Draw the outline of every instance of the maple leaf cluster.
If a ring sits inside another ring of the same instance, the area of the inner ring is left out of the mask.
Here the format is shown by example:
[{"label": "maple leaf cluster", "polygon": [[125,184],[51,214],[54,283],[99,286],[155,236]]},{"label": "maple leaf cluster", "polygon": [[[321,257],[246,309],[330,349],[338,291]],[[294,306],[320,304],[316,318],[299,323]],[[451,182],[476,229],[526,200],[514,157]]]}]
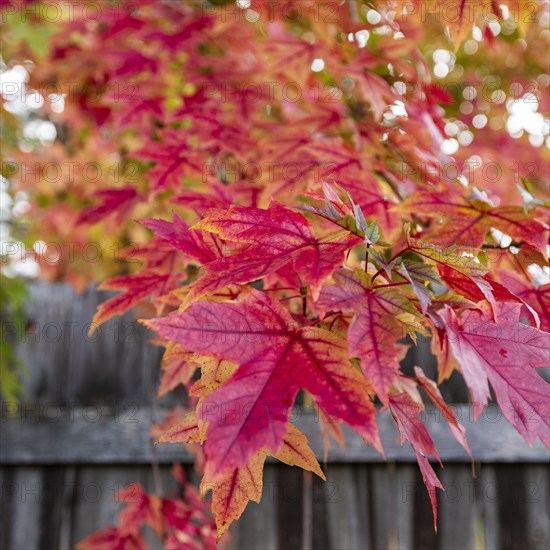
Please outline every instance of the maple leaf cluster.
[{"label": "maple leaf cluster", "polygon": [[148,494],[140,484],[133,483],[118,491],[115,497],[116,501],[122,503],[124,507],[118,517],[118,524],[95,533],[78,543],[77,549],[85,550],[92,548],[98,550],[145,550],[147,546],[144,535],[145,527],[150,528],[165,548],[172,550],[184,550],[197,549],[212,550],[216,548],[215,538],[216,529],[209,513],[208,506],[193,486],[186,481],[182,468],[176,465],[173,469],[173,475],[181,485],[182,496],[169,498]]},{"label": "maple leaf cluster", "polygon": [[[436,488],[442,487],[430,462],[440,457],[420,417],[424,396],[442,410],[454,437],[470,453],[465,433],[437,386],[458,371],[469,388],[477,418],[493,393],[505,417],[531,445],[538,437],[550,447],[550,388],[535,369],[549,366],[550,286],[533,277],[548,266],[548,177],[524,182],[520,189],[510,180],[473,183],[461,172],[456,178],[443,175],[440,167],[455,160],[441,151],[453,99],[430,78],[430,67],[417,42],[424,32],[444,33],[402,13],[417,2],[379,1],[374,19],[366,2],[325,2],[280,0],[275,6],[267,0],[240,3],[144,0],[138,7],[121,1],[116,17],[106,9],[93,23],[78,13],[51,36],[52,49],[32,73],[32,84],[79,82],[66,92],[65,110],[50,115],[63,138],[45,151],[49,158],[73,162],[73,174],[51,183],[42,172],[37,182],[18,182],[33,195],[34,229],[78,242],[93,238],[129,244],[118,258],[134,261],[104,283],[102,288],[122,291],[101,305],[94,320],[97,324],[147,302],[141,316],[165,347],[159,396],[181,385],[187,387],[192,408],[160,437],[160,442],[200,444],[204,453],[203,493],[210,491],[219,537],[242,513],[248,501],[261,498],[263,465],[268,456],[325,477],[305,436],[289,420],[300,395],[320,412],[321,428],[340,441],[344,422],[382,453],[376,418],[379,407],[389,409],[403,438],[414,450],[436,514]],[[407,376],[399,364],[418,337],[430,337],[438,365],[437,381],[430,380],[418,366]],[[484,13],[473,11],[474,21],[464,16],[468,2],[461,2],[460,18],[447,28],[458,46]],[[89,280],[89,269],[63,261],[45,268],[80,285]],[[103,171],[100,183],[88,184],[86,163],[91,157]],[[481,130],[479,154],[501,154]],[[531,147],[529,158],[543,166],[543,153]],[[493,37],[495,51],[507,53],[507,43]],[[494,16],[503,17],[494,2],[486,2]],[[406,95],[398,91],[404,82],[415,84]]]}]

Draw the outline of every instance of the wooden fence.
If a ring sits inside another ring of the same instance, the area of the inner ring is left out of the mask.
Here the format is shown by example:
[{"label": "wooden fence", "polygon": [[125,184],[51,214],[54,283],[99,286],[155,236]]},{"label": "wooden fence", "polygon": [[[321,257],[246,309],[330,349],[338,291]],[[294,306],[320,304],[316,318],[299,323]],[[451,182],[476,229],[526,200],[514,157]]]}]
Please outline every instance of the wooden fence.
[{"label": "wooden fence", "polygon": [[[108,295],[91,289],[80,296],[66,285],[32,285],[25,339],[16,343],[19,355],[27,365],[24,399],[17,405],[3,402],[0,441],[1,520],[0,550],[68,549],[85,536],[114,522],[120,506],[113,497],[118,489],[136,480],[150,489],[160,481],[165,494],[177,491],[169,472],[172,462],[183,462],[190,478],[196,481],[191,458],[179,445],[153,446],[147,435],[152,422],[160,420],[167,409],[186,400],[183,391],[156,401],[161,349],[145,344],[151,335],[129,315],[109,322],[92,337],[86,335],[95,307]],[[391,419],[383,412],[379,418],[386,463],[354,433],[346,431],[346,448],[332,447],[329,451],[326,483],[299,470],[271,462],[266,466],[262,503],[249,505],[240,521],[232,527],[229,548],[242,549],[421,549],[449,549],[498,548],[514,550],[550,548],[549,453],[539,442],[529,448],[493,405],[475,424],[471,419],[471,408],[464,403],[456,408],[467,434],[476,462],[476,479],[472,478],[471,466],[464,451],[453,440],[443,419],[428,408],[424,417],[446,468],[435,468],[447,490],[439,495],[439,532],[434,532],[429,500],[410,448],[401,446]],[[297,409],[293,419],[307,434],[319,459],[323,461],[323,446],[315,416]],[[443,393],[456,403],[466,402],[466,392],[458,379],[444,386]],[[407,364],[422,364],[430,372],[434,364],[425,347],[410,351]],[[153,484],[153,462],[161,473]],[[8,328],[2,336],[2,344],[13,332]]]}]

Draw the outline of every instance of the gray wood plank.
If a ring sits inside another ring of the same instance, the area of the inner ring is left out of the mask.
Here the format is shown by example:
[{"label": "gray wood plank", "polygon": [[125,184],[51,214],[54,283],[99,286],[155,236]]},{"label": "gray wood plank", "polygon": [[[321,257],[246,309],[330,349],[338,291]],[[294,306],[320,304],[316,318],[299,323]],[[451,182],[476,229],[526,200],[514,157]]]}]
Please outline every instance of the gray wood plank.
[{"label": "gray wood plank", "polygon": [[385,465],[373,465],[369,467],[369,488],[371,504],[370,516],[372,520],[372,534],[373,548],[389,548],[391,539],[395,537],[395,525],[394,523],[395,515],[389,512],[394,509],[396,490],[391,470],[392,466],[384,464]]},{"label": "gray wood plank", "polygon": [[[390,542],[389,546],[390,550],[409,550],[413,548],[413,501],[409,494],[410,488],[414,487],[415,474],[417,465],[399,464],[395,466],[395,476],[396,480],[395,489],[395,508],[396,524],[395,533],[390,534]],[[392,536],[395,535],[395,540]]]},{"label": "gray wood plank", "polygon": [[527,505],[525,495],[525,486],[524,469],[522,465],[507,465],[499,465],[496,471],[498,503],[500,548],[503,550],[516,550],[519,548],[527,548],[526,541],[527,509]]},{"label": "gray wood plank", "polygon": [[500,547],[498,507],[498,489],[496,473],[496,466],[489,464],[483,464],[477,467],[477,498],[480,503],[480,511],[483,525],[484,547],[487,550],[496,550]]},{"label": "gray wood plank", "polygon": [[279,493],[286,494],[285,488],[280,486],[277,474],[278,466],[267,465],[264,470],[262,499],[259,504],[253,502],[249,503],[239,521],[232,524],[230,532],[229,548],[235,550],[276,550],[280,548],[285,548],[283,541],[278,540],[277,519],[277,501]]},{"label": "gray wood plank", "polygon": [[302,511],[302,526],[303,542],[302,546],[303,550],[312,550],[313,546],[313,531],[315,527],[313,521],[313,473],[308,471],[302,471],[303,480]]},{"label": "gray wood plank", "polygon": [[366,477],[356,475],[357,470],[348,466],[334,464],[327,471],[326,502],[327,518],[329,534],[329,547],[334,550],[368,550],[370,538],[366,496],[369,487],[365,483]]},{"label": "gray wood plank", "polygon": [[15,473],[15,467],[4,467],[0,469],[1,496],[0,501],[0,548],[8,548],[11,546],[12,516],[13,507],[12,502],[15,492],[15,481],[14,477]]},{"label": "gray wood plank", "polygon": [[[0,460],[1,464],[81,464],[85,463],[132,464],[149,463],[153,459],[148,434],[151,425],[152,411],[148,408],[138,408],[132,405],[124,404],[114,410],[94,406],[64,410],[49,409],[50,420],[36,421],[37,412],[45,412],[36,406],[29,412],[28,408],[9,416],[6,410],[2,411]],[[548,463],[550,453],[538,440],[530,448],[507,421],[493,422],[483,415],[475,424],[471,419],[469,406],[462,405],[459,410],[475,460],[485,462],[528,462]],[[379,454],[353,431],[345,427],[346,439],[345,449],[334,445],[328,452],[328,462],[384,462]],[[469,462],[469,458],[451,435],[447,427],[434,416],[426,415],[426,424],[444,462]],[[378,417],[381,439],[388,461],[415,462],[415,457],[409,445],[401,446],[395,425],[388,412],[384,411]],[[297,412],[294,418],[296,424],[308,437],[312,448],[321,461],[324,455],[323,440],[314,414]],[[192,457],[181,445],[163,444],[155,448],[160,463],[182,462],[191,463]]]},{"label": "gray wood plank", "polygon": [[439,527],[439,549],[444,550],[463,550],[476,548],[476,502],[474,486],[471,470],[467,465],[449,465],[442,470],[440,479],[446,491],[439,493],[438,521]]},{"label": "gray wood plank", "polygon": [[63,465],[56,466],[47,466],[42,469],[41,492],[40,496],[41,508],[40,520],[39,524],[40,528],[39,548],[62,548],[62,539],[64,528],[71,522],[70,513],[70,507],[67,502],[71,499],[71,494],[73,489],[70,484],[72,475],[67,476],[67,471],[74,468]]},{"label": "gray wood plank", "polygon": [[277,515],[278,539],[284,548],[295,549],[300,549],[304,548],[303,542],[303,505],[304,501],[303,480],[303,470],[285,465],[277,466],[277,493],[276,497],[277,505]]},{"label": "gray wood plank", "polygon": [[327,500],[325,496],[327,489],[327,483],[317,476],[313,476],[312,493],[312,520],[313,524],[312,543],[314,549],[331,550],[329,539]]},{"label": "gray wood plank", "polygon": [[483,525],[483,545],[486,550],[497,550],[500,546],[500,538],[498,510],[498,491],[497,476],[496,472],[497,466],[490,464],[482,464],[477,467],[476,497],[480,505],[481,518]]},{"label": "gray wood plank", "polygon": [[550,468],[546,465],[530,465],[526,470],[525,477],[526,489],[525,494],[528,512],[527,521],[527,544],[528,548],[536,549],[541,548],[550,548]]},{"label": "gray wood plank", "polygon": [[369,471],[371,510],[373,548],[384,548],[404,550],[412,547],[412,519],[413,503],[412,492],[414,488],[415,471],[416,466],[389,463],[380,465],[371,465],[367,467]]},{"label": "gray wood plank", "polygon": [[15,550],[31,550],[39,547],[41,518],[41,509],[45,498],[42,473],[39,468],[31,468],[18,468],[15,473],[15,492],[14,497],[11,501],[11,542],[9,548]]},{"label": "gray wood plank", "polygon": [[64,486],[62,496],[60,515],[59,544],[59,548],[71,548],[72,525],[74,521],[73,516],[78,496],[74,491],[77,480],[77,466],[66,466],[64,474]]}]

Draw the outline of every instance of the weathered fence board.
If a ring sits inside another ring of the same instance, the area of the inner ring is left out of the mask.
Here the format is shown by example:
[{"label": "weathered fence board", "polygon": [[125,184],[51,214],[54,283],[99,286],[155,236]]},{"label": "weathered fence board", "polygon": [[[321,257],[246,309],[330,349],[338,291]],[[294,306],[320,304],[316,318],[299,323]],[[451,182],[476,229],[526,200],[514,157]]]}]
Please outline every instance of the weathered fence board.
[{"label": "weathered fence board", "polygon": [[[194,459],[181,445],[162,444],[152,448],[149,433],[153,416],[152,409],[132,407],[130,413],[113,412],[95,407],[70,409],[66,410],[50,406],[45,412],[45,418],[38,420],[39,408],[24,407],[10,416],[7,409],[3,410],[2,427],[2,446],[0,450],[0,464],[75,464],[80,463],[115,464],[150,463],[153,459],[153,450],[160,463],[178,462],[188,463]],[[472,419],[470,406],[464,405],[454,407],[465,428],[475,460],[485,462],[548,462],[550,452],[538,441],[530,448],[513,428],[502,418],[497,408],[490,414],[498,414],[499,420],[482,415],[475,423]],[[328,451],[328,460],[332,463],[379,463],[383,458],[356,433],[344,426],[346,441],[344,448],[334,444]],[[444,462],[469,462],[470,458],[452,436],[442,416],[426,415],[425,422]],[[388,461],[415,462],[414,454],[409,445],[401,445],[396,427],[389,413],[384,411],[377,416],[383,448]],[[296,426],[306,434],[319,460],[324,458],[324,445],[317,418],[311,413],[298,411],[293,418]],[[157,411],[157,418],[162,418],[164,411]]]},{"label": "weathered fence board", "polygon": [[[18,408],[12,403],[2,403],[0,430],[0,550],[68,549],[84,537],[115,522],[121,505],[115,498],[116,491],[131,482],[140,482],[149,490],[156,491],[151,461],[158,461],[163,494],[175,494],[178,486],[170,475],[171,462],[184,462],[188,479],[197,482],[189,454],[179,445],[152,446],[148,434],[153,419],[158,422],[173,404],[186,402],[182,391],[155,403],[162,349],[147,345],[150,334],[129,315],[109,321],[93,338],[86,335],[96,306],[109,295],[90,288],[80,296],[66,285],[33,285],[26,340],[17,344],[18,352],[27,365],[26,392]],[[457,405],[457,413],[465,427],[476,462],[477,478],[473,479],[468,457],[451,436],[444,420],[428,408],[424,417],[446,468],[434,467],[448,490],[439,493],[439,531],[434,533],[432,513],[427,493],[410,448],[399,444],[398,435],[387,412],[380,413],[379,424],[388,463],[347,428],[345,449],[333,444],[328,453],[327,481],[271,461],[266,465],[262,502],[250,504],[237,524],[232,527],[228,548],[238,550],[283,549],[287,550],[386,549],[545,549],[550,548],[549,453],[538,441],[530,449],[494,406],[473,423],[470,405]],[[315,415],[297,410],[292,420],[308,435],[315,452],[323,465],[323,445]],[[428,375],[434,377],[434,362],[425,345],[409,351],[406,363],[423,365]],[[460,404],[468,397],[460,380],[454,378],[441,389],[446,398]],[[160,547],[150,531],[146,536],[152,548]]]},{"label": "weathered fence board", "polygon": [[[311,507],[312,548],[323,550],[433,548],[437,550],[495,548],[548,549],[548,468],[538,465],[532,475],[533,465],[492,466],[497,482],[482,476],[488,466],[481,467],[477,480],[472,480],[469,466],[461,464],[448,465],[440,474],[447,485],[447,492],[439,495],[439,531],[434,533],[429,502],[421,478],[412,464],[375,466],[334,464],[328,469],[326,482],[315,479],[310,497]],[[66,550],[87,535],[114,522],[121,505],[114,496],[117,489],[135,481],[141,482],[150,490],[155,490],[150,466],[85,466],[71,467],[3,467],[1,528],[3,549],[24,550],[35,548]],[[260,504],[251,503],[233,530],[229,548],[239,550],[278,548],[292,550],[303,548],[304,518],[299,470],[271,464],[266,467],[263,498]],[[168,494],[175,494],[175,484],[169,482],[169,466],[162,466],[163,489]],[[373,487],[378,481],[381,489],[373,493]],[[493,520],[487,519],[490,509],[494,512]],[[531,515],[530,508],[536,508],[536,515]],[[386,497],[379,499],[385,487]]]}]

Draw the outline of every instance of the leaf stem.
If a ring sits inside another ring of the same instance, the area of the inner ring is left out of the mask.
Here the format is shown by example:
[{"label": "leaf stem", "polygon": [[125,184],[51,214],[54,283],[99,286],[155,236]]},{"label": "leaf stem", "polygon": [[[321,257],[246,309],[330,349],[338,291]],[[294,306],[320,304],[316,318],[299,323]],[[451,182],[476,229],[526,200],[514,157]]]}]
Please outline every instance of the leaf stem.
[{"label": "leaf stem", "polygon": [[304,317],[307,316],[307,288],[303,288],[301,289],[302,301],[302,313]]},{"label": "leaf stem", "polygon": [[403,281],[401,282],[397,282],[385,284],[377,285],[376,285],[370,288],[374,289],[383,288],[387,288],[397,286],[406,285],[411,284],[407,281]]},{"label": "leaf stem", "polygon": [[[391,258],[388,263],[389,264],[402,254],[411,248],[408,246],[402,250]],[[372,284],[376,278],[381,274],[384,272],[384,268],[382,267],[374,274],[371,280]]]},{"label": "leaf stem", "polygon": [[313,322],[311,326],[314,326],[322,322],[335,315],[340,315],[343,313],[339,311],[335,312],[331,312],[327,313],[324,317],[320,318]]}]

